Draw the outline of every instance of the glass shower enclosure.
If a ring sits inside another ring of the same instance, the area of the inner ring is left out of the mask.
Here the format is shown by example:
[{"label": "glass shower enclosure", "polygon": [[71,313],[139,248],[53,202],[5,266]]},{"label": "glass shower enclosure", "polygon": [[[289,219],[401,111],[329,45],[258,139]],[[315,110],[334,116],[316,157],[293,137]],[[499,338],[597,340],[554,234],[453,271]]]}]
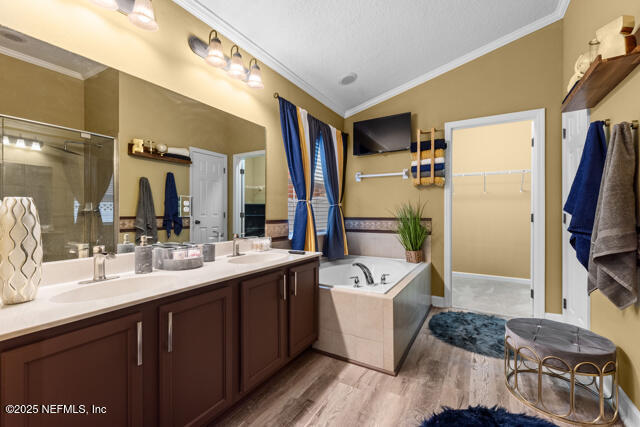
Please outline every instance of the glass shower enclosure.
[{"label": "glass shower enclosure", "polygon": [[39,214],[42,231],[45,262],[90,256],[94,245],[105,245],[108,251],[115,251],[118,229],[117,164],[117,143],[115,138],[88,132],[7,116],[0,115],[0,132],[2,139],[0,186],[0,197],[23,196],[33,198]]}]

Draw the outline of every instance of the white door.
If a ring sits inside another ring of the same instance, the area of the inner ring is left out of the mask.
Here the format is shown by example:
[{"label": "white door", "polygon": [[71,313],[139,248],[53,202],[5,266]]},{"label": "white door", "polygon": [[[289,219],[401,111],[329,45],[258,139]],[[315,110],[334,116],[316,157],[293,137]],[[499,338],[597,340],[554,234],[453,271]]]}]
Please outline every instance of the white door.
[{"label": "white door", "polygon": [[[587,288],[587,271],[577,259],[575,251],[569,242],[570,236],[568,229],[571,219],[571,215],[563,211],[562,221],[563,275],[563,316],[565,321],[584,328],[589,328],[589,315],[590,303]],[[562,182],[563,206],[566,201],[580,162],[589,125],[589,111],[585,109],[578,111],[562,114],[563,139],[562,150]]]},{"label": "white door", "polygon": [[190,185],[192,198],[191,241],[198,243],[227,240],[227,176],[226,169],[228,156],[217,153],[191,147],[191,154],[192,164],[190,170]]}]

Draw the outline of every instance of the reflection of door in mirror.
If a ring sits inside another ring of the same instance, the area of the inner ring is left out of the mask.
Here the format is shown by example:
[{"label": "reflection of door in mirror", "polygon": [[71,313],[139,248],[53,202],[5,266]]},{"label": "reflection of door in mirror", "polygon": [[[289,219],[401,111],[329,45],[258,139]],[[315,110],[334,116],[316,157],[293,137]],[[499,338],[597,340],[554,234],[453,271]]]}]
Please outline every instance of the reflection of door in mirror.
[{"label": "reflection of door in mirror", "polygon": [[0,116],[0,128],[3,142],[2,151],[2,177],[0,189],[0,196],[21,196],[33,198],[38,211],[43,233],[44,261],[50,261],[89,256],[92,246],[98,244],[106,246],[107,250],[114,250],[116,229],[114,221],[114,139],[86,132],[25,120]]},{"label": "reflection of door in mirror", "polygon": [[190,170],[191,207],[192,211],[191,224],[191,241],[198,243],[205,243],[225,240],[227,233],[226,220],[227,204],[227,176],[226,171],[227,159],[226,155],[206,150],[190,147],[192,164]]},{"label": "reflection of door in mirror", "polygon": [[233,173],[234,177],[233,194],[234,207],[233,212],[233,231],[240,236],[265,236],[265,204],[266,200],[265,169],[265,150],[251,152],[234,154],[233,159]]}]

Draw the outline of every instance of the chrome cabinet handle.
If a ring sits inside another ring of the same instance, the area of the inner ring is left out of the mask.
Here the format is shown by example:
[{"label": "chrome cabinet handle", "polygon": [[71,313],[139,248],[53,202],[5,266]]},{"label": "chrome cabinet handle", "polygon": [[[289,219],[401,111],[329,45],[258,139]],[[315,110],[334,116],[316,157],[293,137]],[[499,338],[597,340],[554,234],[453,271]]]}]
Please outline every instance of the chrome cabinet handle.
[{"label": "chrome cabinet handle", "polygon": [[287,274],[286,271],[283,275],[283,300],[285,300],[286,302],[287,296]]},{"label": "chrome cabinet handle", "polygon": [[142,342],[142,328],[143,326],[142,321],[138,321],[137,324],[137,366],[142,366],[143,360],[143,356],[142,351],[143,353]]},{"label": "chrome cabinet handle", "polygon": [[168,352],[170,353],[172,352],[173,344],[173,313],[169,311],[168,316]]},{"label": "chrome cabinet handle", "polygon": [[297,272],[298,271],[294,272],[294,296],[297,296],[298,278],[298,276]]}]

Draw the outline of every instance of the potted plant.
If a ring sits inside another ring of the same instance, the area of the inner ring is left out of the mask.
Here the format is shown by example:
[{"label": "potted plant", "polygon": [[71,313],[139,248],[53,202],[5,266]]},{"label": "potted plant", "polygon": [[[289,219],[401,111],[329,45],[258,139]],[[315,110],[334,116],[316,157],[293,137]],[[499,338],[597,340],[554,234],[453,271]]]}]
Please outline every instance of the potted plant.
[{"label": "potted plant", "polygon": [[406,252],[406,261],[412,263],[419,263],[424,261],[424,256],[422,248],[425,240],[429,233],[426,227],[422,224],[421,220],[424,209],[424,204],[416,203],[415,206],[409,202],[401,204],[395,212],[395,216],[398,222],[397,230],[398,238]]}]

